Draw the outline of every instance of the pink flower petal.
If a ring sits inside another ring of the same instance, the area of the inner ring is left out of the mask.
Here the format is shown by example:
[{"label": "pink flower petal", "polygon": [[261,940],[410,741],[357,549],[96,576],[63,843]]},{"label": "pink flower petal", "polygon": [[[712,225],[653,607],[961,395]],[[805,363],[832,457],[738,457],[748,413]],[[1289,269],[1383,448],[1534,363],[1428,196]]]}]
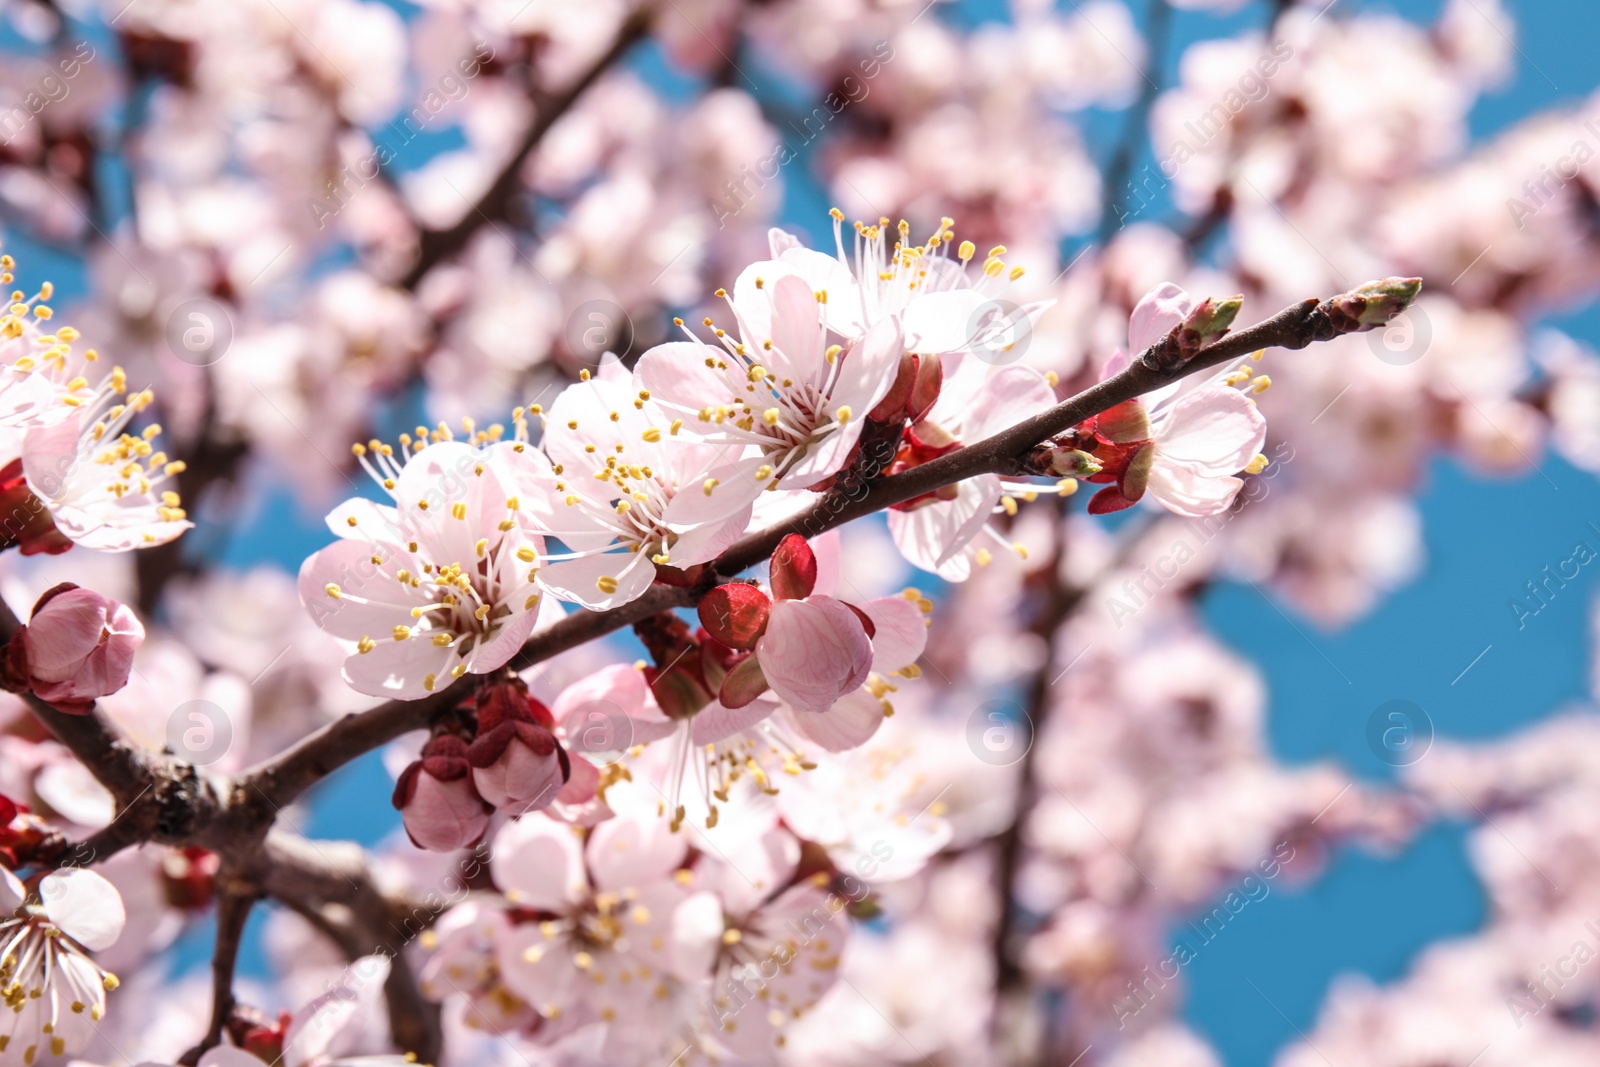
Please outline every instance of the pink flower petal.
[{"label": "pink flower petal", "polygon": [[1152,344],[1159,340],[1184,320],[1195,305],[1194,299],[1176,284],[1168,282],[1151,289],[1137,304],[1130,317],[1128,335],[1130,358],[1135,358]]},{"label": "pink flower petal", "polygon": [[1196,389],[1177,400],[1156,431],[1157,466],[1175,462],[1204,474],[1218,476],[1233,474],[1243,469],[1261,449],[1265,439],[1266,422],[1255,404],[1237,390],[1220,386]]},{"label": "pink flower petal", "polygon": [[774,692],[787,703],[801,711],[824,712],[843,695],[864,685],[871,668],[872,646],[858,617],[845,605],[828,597],[814,596],[807,599],[776,602],[757,652],[764,673]]},{"label": "pink flower petal", "polygon": [[39,891],[45,914],[69,936],[93,952],[110,948],[119,939],[127,919],[121,897],[114,885],[99,874],[82,868],[66,868],[46,876],[40,881]]}]

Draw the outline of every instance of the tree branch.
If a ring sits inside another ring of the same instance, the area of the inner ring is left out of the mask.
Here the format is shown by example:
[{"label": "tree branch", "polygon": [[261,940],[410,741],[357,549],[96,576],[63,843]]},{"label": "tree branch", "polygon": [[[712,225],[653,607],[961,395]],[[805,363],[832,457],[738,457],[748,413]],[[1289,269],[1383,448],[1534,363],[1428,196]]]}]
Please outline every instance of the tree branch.
[{"label": "tree branch", "polygon": [[[1277,347],[1295,350],[1361,327],[1340,318],[1335,298],[1321,302],[1310,298],[1244,330],[1223,336],[1180,365],[1171,366],[1167,340],[1152,345],[1127,369],[1002,432],[904,472],[822,494],[814,506],[795,517],[741,539],[705,568],[703,579],[692,588],[657,585],[631,603],[603,611],[578,611],[531,638],[511,664],[518,671],[664,610],[694,604],[711,586],[768,558],[784,536],[794,532],[811,538],[855,519],[980,474],[1026,475],[1023,458],[1039,445],[1119,403],[1261,349]],[[474,681],[464,677],[438,693],[419,701],[394,701],[328,724],[280,755],[242,774],[233,793],[238,803],[253,804],[257,796],[275,811],[341,765],[410,731],[426,727],[437,713],[456,704],[470,691]]]},{"label": "tree branch", "polygon": [[573,83],[557,95],[535,101],[536,117],[486,192],[453,226],[443,230],[424,229],[419,233],[418,259],[399,284],[413,290],[432,268],[462,250],[484,222],[505,217],[520,188],[520,172],[527,159],[553,125],[598,78],[644,36],[653,20],[653,12],[647,8],[633,13],[624,23],[610,47]]},{"label": "tree branch", "polygon": [[423,998],[405,950],[424,927],[413,929],[401,918],[413,916],[419,908],[385,896],[373,879],[361,847],[347,842],[314,843],[292,835],[273,832],[255,854],[258,860],[250,872],[263,892],[287,905],[331,938],[351,962],[367,955],[384,955],[391,964],[384,990],[392,1037],[397,1046],[426,1063],[437,1062],[443,1045],[439,1006]]},{"label": "tree branch", "polygon": [[1147,139],[1150,111],[1159,93],[1172,11],[1167,0],[1151,0],[1147,18],[1147,55],[1142,74],[1144,82],[1137,100],[1127,113],[1121,138],[1107,165],[1104,184],[1105,202],[1095,242],[1103,246],[1113,235],[1128,215],[1122,209],[1126,202],[1122,185],[1127,184],[1131,190],[1132,169],[1140,148]]},{"label": "tree branch", "polygon": [[233,984],[239,949],[249,915],[256,899],[253,893],[230,885],[229,871],[224,870],[219,877],[219,889],[217,907],[217,930],[212,962],[213,988],[211,1015],[207,1033],[200,1043],[188,1050],[178,1061],[184,1067],[194,1067],[204,1053],[220,1044],[224,1030],[235,1007]]}]

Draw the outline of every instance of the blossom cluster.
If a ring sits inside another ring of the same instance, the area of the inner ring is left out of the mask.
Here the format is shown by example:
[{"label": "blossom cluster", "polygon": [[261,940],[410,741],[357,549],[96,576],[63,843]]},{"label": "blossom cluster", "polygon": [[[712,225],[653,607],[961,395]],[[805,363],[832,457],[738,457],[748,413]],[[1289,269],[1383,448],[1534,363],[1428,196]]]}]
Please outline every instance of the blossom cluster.
[{"label": "blossom cluster", "polygon": [[[1438,745],[1392,784],[1275,754],[1264,671],[1212,632],[1205,589],[1250,584],[1315,645],[1419,573],[1428,543],[1415,497],[1441,455],[1480,475],[1544,473],[1546,457],[1600,472],[1600,355],[1539,317],[1600,292],[1595,102],[1532,117],[1474,144],[1467,118],[1519,55],[1501,0],[1447,0],[1429,26],[1350,4],[1167,0],[1141,23],[1123,0],[1014,0],[976,25],[952,4],[717,0],[111,1],[6,6],[0,75],[0,206],[10,251],[73,250],[69,301],[0,260],[0,549],[0,624],[0,1065],[380,1067],[391,1064],[995,1064],[1212,1067],[1221,1060],[1184,1005],[1194,957],[1270,895],[1317,880],[1349,844],[1392,851],[1438,820],[1472,822],[1472,864],[1494,905],[1480,932],[1425,950],[1395,982],[1339,981],[1284,1063],[1590,1063],[1597,956],[1592,715],[1581,710],[1496,742]],[[1232,16],[1239,30],[1172,51],[1156,32],[1169,7]],[[172,973],[173,946],[200,933],[216,945],[213,975]],[[1305,330],[1209,358],[1283,307]],[[1078,413],[999,456],[983,446],[1067,406]],[[378,748],[393,788],[371,789],[376,760],[312,793],[345,764]],[[1106,147],[1095,111],[1127,109],[1128,141]],[[370,849],[307,834],[371,834],[379,820],[395,831]]]}]

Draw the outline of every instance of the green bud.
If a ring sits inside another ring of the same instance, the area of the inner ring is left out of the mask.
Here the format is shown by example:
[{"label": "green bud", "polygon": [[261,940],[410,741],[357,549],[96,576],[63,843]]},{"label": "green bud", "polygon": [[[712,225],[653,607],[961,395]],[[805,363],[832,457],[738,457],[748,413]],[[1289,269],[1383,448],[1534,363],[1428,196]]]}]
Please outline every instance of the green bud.
[{"label": "green bud", "polygon": [[1366,283],[1337,299],[1341,307],[1354,317],[1364,327],[1384,325],[1409,307],[1421,290],[1423,279],[1390,277]]},{"label": "green bud", "polygon": [[1182,328],[1197,335],[1201,342],[1225,333],[1231,326],[1243,305],[1244,296],[1234,296],[1218,301],[1208,297],[1195,307],[1184,322]]},{"label": "green bud", "polygon": [[1077,449],[1054,448],[1050,452],[1049,466],[1051,473],[1059,477],[1087,478],[1099,473],[1104,468],[1088,453]]}]

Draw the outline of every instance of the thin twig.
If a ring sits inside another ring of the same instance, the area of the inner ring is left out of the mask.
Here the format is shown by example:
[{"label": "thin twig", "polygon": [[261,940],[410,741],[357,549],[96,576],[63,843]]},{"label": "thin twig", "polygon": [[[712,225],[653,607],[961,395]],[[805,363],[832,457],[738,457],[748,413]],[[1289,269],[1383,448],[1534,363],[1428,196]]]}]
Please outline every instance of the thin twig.
[{"label": "thin twig", "polygon": [[256,899],[253,894],[225,884],[230,880],[225,870],[220,877],[217,907],[217,929],[212,961],[213,989],[211,1016],[206,1035],[199,1044],[188,1050],[178,1061],[184,1067],[194,1067],[205,1053],[220,1044],[226,1026],[235,1006],[233,984],[240,945],[249,916]]},{"label": "thin twig", "polygon": [[424,1063],[437,1062],[443,1044],[439,1006],[424,999],[405,951],[423,927],[413,928],[403,919],[427,909],[408,901],[390,899],[379,889],[366,862],[364,850],[350,843],[323,842],[315,844],[293,835],[274,832],[255,853],[257,863],[250,872],[263,892],[299,913],[332,938],[351,962],[373,954],[389,960],[389,972],[383,989],[394,1043]]},{"label": "thin twig", "polygon": [[1126,202],[1122,185],[1131,182],[1133,165],[1147,137],[1150,111],[1160,91],[1171,13],[1168,0],[1151,0],[1146,29],[1147,53],[1140,96],[1127,113],[1121,138],[1107,165],[1104,183],[1105,202],[1095,243],[1103,246],[1114,234],[1125,216],[1121,209]]},{"label": "thin twig", "polygon": [[610,48],[570,85],[558,95],[535,102],[536,117],[485,193],[453,226],[442,230],[425,229],[420,232],[417,260],[401,281],[401,287],[412,289],[437,265],[462,250],[471,238],[487,221],[505,217],[520,188],[522,166],[556,121],[569,110],[573,103],[644,36],[653,20],[653,12],[645,8],[631,15],[620,29]]}]

